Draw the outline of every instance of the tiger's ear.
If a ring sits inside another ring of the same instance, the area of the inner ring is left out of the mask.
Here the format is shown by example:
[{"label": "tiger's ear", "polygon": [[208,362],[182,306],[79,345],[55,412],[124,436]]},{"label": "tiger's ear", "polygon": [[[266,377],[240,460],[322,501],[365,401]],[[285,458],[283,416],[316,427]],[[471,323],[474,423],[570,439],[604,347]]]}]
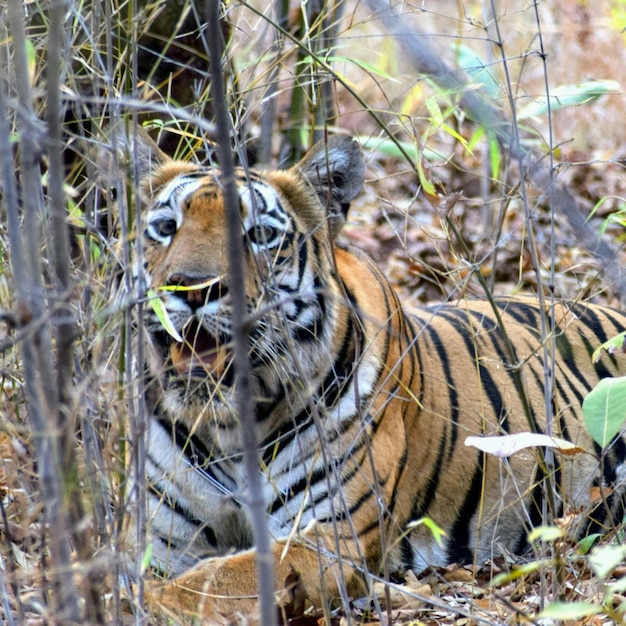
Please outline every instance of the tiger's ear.
[{"label": "tiger's ear", "polygon": [[365,164],[361,148],[355,140],[349,137],[333,136],[326,143],[322,142],[317,143],[300,162],[296,167],[308,180],[315,190],[323,206],[327,208],[332,222],[333,233],[337,234],[345,222],[350,203],[361,191],[363,187],[365,174]]},{"label": "tiger's ear", "polygon": [[124,179],[128,174],[132,175],[136,172],[137,178],[135,182],[139,183],[150,176],[157,168],[171,160],[156,144],[151,138],[146,131],[139,127],[129,136],[121,125],[105,129],[107,143],[100,146],[97,157],[98,172],[101,186],[106,189],[110,189],[117,180]]}]

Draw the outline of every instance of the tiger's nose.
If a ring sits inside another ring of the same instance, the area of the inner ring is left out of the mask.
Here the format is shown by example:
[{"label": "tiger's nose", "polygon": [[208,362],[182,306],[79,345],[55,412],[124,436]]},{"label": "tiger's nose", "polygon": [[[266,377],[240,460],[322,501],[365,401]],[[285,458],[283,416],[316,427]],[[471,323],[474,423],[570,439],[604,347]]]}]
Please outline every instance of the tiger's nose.
[{"label": "tiger's nose", "polygon": [[189,276],[177,273],[170,276],[166,284],[173,289],[171,290],[176,296],[184,301],[194,310],[210,302],[218,300],[223,297],[228,293],[228,287],[222,282],[221,277],[207,277]]}]

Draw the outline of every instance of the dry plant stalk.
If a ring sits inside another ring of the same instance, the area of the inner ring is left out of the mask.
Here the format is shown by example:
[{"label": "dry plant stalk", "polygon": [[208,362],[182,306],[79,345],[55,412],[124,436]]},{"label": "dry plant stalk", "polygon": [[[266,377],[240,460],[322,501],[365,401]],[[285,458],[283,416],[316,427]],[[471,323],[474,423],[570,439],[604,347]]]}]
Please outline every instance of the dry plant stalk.
[{"label": "dry plant stalk", "polygon": [[[28,408],[38,463],[50,555],[48,573],[51,587],[47,599],[56,618],[68,623],[82,623],[80,597],[75,581],[69,539],[75,540],[83,557],[89,552],[88,541],[75,530],[83,518],[74,445],[75,424],[71,410],[74,322],[69,300],[71,289],[66,205],[62,185],[60,79],[64,45],[63,19],[67,8],[64,2],[53,2],[51,6],[47,71],[48,121],[46,132],[42,131],[33,109],[33,97],[29,78],[22,2],[11,0],[8,5],[8,18],[13,40],[13,55],[19,135],[18,156],[22,182],[19,186],[10,170],[12,149],[3,150],[3,187],[9,190],[7,205],[12,267],[16,277],[15,283],[20,325],[33,331],[25,334],[21,346]],[[45,248],[42,230],[46,221],[40,160],[43,152],[49,157],[48,196],[51,239]],[[43,273],[44,249],[50,250],[54,277],[51,291],[47,294]],[[98,622],[102,617],[98,592],[87,594],[90,618]],[[3,124],[0,134],[4,145],[8,145],[7,93],[3,92],[1,105]]]},{"label": "dry plant stalk", "polygon": [[219,15],[219,3],[208,0],[207,5],[208,22],[207,26],[212,80],[211,84],[221,168],[221,176],[227,223],[227,250],[229,259],[230,287],[232,298],[232,330],[234,345],[234,362],[237,373],[237,402],[243,451],[243,460],[248,482],[246,498],[252,519],[260,602],[260,618],[262,625],[273,626],[276,622],[276,613],[274,601],[274,567],[266,516],[266,508],[259,466],[254,404],[251,392],[251,371],[248,350],[248,326],[243,260],[244,256],[239,205],[239,194],[237,190],[231,144],[231,122],[228,112],[221,71],[223,49]]}]

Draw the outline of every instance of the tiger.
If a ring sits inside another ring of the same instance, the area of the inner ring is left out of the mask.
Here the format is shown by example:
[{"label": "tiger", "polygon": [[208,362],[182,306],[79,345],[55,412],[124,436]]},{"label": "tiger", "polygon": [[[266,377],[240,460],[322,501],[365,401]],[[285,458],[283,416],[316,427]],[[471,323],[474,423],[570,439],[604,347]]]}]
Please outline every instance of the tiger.
[{"label": "tiger", "polygon": [[[237,169],[236,181],[244,257],[248,354],[260,468],[279,602],[287,602],[287,580],[295,573],[313,605],[333,596],[358,597],[368,576],[460,563],[485,562],[498,555],[523,553],[528,547],[528,530],[540,523],[547,506],[554,516],[585,510],[583,533],[621,522],[624,512],[626,442],[621,433],[603,450],[586,434],[581,415],[581,401],[600,379],[626,373],[623,355],[606,354],[596,363],[591,356],[597,346],[626,329],[626,315],[617,309],[579,302],[543,304],[534,296],[479,299],[407,307],[369,255],[340,240],[351,202],[361,193],[365,178],[365,157],[356,139],[338,135],[314,146],[298,164],[287,170]],[[144,306],[147,364],[145,399],[149,417],[146,471],[153,564],[168,580],[152,587],[160,602],[188,613],[212,614],[256,610],[255,550],[248,501],[248,494],[236,400],[238,377],[233,358],[233,309],[227,249],[226,211],[219,168],[169,158],[144,132],[127,139],[126,150],[137,158],[137,202],[143,222],[142,267],[146,291],[158,295],[173,331],[153,307]],[[524,449],[505,461],[465,445],[466,437],[503,435],[531,431],[565,439],[586,452],[569,456],[557,454],[550,465],[537,449]],[[546,371],[554,371],[554,391],[546,404]],[[553,486],[554,501],[545,498],[547,481]],[[429,519],[443,532],[435,534],[423,520]],[[541,324],[553,329],[548,341]]]}]

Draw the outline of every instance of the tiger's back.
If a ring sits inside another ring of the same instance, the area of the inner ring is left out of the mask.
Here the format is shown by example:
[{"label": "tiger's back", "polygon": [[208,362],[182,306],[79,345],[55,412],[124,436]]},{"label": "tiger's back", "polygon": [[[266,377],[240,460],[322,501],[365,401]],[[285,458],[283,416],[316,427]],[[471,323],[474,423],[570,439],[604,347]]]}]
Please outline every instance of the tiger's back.
[{"label": "tiger's back", "polygon": [[[623,518],[624,461],[626,450],[622,437],[617,437],[602,455],[584,427],[581,412],[582,400],[600,378],[624,373],[624,358],[607,356],[595,365],[592,360],[593,348],[625,329],[626,317],[617,311],[589,305],[557,303],[554,309],[554,341],[544,338],[552,326],[549,306],[544,311],[533,298],[496,300],[497,314],[488,301],[463,301],[456,305],[435,306],[416,312],[419,339],[415,342],[414,355],[424,373],[419,386],[421,409],[414,423],[413,441],[430,443],[419,448],[429,450],[428,477],[422,477],[410,519],[425,516],[444,521],[447,536],[440,548],[425,529],[417,529],[413,543],[418,564],[483,561],[503,552],[519,554],[525,549],[528,530],[542,522],[542,512],[548,509],[555,518],[586,506],[586,516],[574,533],[610,527]],[[575,444],[587,452],[569,456],[558,452],[547,472],[541,469],[545,461],[542,449],[526,448],[504,461],[465,445],[467,435],[501,435],[520,432],[547,433]],[[599,488],[610,488],[619,487],[607,500],[608,510],[598,502]],[[553,354],[554,364],[553,396],[545,395]],[[549,489],[556,489],[556,509],[550,509],[550,500],[543,502]],[[451,499],[438,497],[439,493],[456,495]]]},{"label": "tiger's back", "polygon": [[[583,429],[580,406],[584,396],[601,377],[626,372],[625,360],[609,355],[595,365],[590,354],[602,342],[626,328],[626,315],[595,305],[557,305],[542,312],[536,300],[497,300],[497,314],[487,301],[464,301],[405,312],[385,277],[364,253],[334,244],[351,200],[361,191],[364,175],[363,156],[353,140],[333,137],[327,146],[316,146],[300,164],[286,172],[237,174],[245,255],[251,378],[269,528],[275,540],[276,585],[281,588],[295,569],[312,601],[334,592],[340,579],[356,590],[364,570],[379,571],[384,560],[396,571],[490,557],[498,552],[523,550],[527,532],[544,508],[542,482],[548,474],[558,493],[555,514],[591,504],[593,487],[608,487],[613,491],[589,518],[599,525],[622,518],[625,446],[620,436],[602,453]],[[145,138],[139,137],[140,172],[145,199],[146,280],[160,295],[176,334],[165,331],[159,317],[149,310],[146,320],[150,366],[146,400],[152,416],[148,438],[148,470],[152,534],[160,567],[179,577],[161,590],[162,601],[192,609],[199,598],[189,589],[213,591],[223,599],[205,603],[205,612],[234,609],[235,597],[255,594],[254,561],[236,409],[237,376],[233,364],[225,209],[216,170],[170,160]],[[504,462],[464,445],[467,436],[524,432],[532,427],[576,443],[587,452],[567,458],[557,454],[555,468],[543,464],[536,450],[524,450]],[[440,546],[426,527],[410,524],[427,515],[447,533]],[[554,345],[554,395],[546,401],[544,374]],[[539,330],[554,314],[554,342]]]}]

